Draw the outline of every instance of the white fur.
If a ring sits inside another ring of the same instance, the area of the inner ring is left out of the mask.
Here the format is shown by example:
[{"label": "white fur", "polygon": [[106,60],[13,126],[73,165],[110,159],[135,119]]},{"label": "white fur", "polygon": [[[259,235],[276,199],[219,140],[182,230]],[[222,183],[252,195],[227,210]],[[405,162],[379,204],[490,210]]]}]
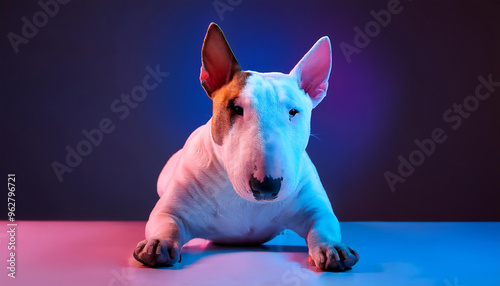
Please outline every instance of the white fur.
[{"label": "white fur", "polygon": [[[309,139],[312,109],[326,96],[331,63],[330,44],[328,38],[321,38],[289,74],[248,72],[250,75],[234,104],[243,108],[244,115],[234,117],[233,125],[224,138],[222,145],[217,145],[214,141],[211,132],[212,119],[192,133],[181,150],[171,157],[162,171],[158,180],[158,193],[160,198],[150,215],[146,228],[146,239],[138,245],[137,259],[155,264],[151,253],[144,253],[143,247],[149,251],[158,243],[158,263],[174,263],[178,261],[181,246],[193,238],[204,238],[221,243],[244,244],[264,243],[286,228],[291,229],[306,239],[312,259],[321,269],[345,269],[341,265],[332,260],[337,252],[351,252],[341,242],[340,228],[317,172],[305,150]],[[283,179],[278,197],[270,201],[256,201],[248,184],[252,175],[262,182],[265,176]],[[354,265],[358,255],[348,254],[347,267]],[[292,119],[288,113],[292,108],[300,111]],[[170,255],[164,251],[173,249]]]},{"label": "white fur", "polygon": [[[198,237],[220,242],[235,243],[261,243],[267,241],[286,228],[291,228],[306,237],[311,225],[310,218],[295,216],[300,213],[312,210],[330,217],[334,225],[338,225],[316,171],[305,150],[310,133],[310,123],[312,103],[309,97],[300,90],[292,76],[278,73],[262,73],[252,72],[246,86],[242,91],[235,104],[243,107],[245,114],[244,119],[237,120],[221,146],[213,142],[211,132],[211,120],[192,133],[181,150],[176,153],[168,162],[161,173],[158,182],[158,193],[161,197],[150,216],[163,212],[182,219],[185,226],[186,237],[191,238]],[[254,165],[258,165],[256,177],[262,181],[264,175],[284,178],[278,198],[269,202],[261,202],[254,199],[248,184],[249,179],[254,170]],[[301,112],[290,120],[288,112],[294,107]],[[146,237],[152,236],[154,227],[148,222]],[[335,238],[340,242],[340,231],[335,229]]]}]

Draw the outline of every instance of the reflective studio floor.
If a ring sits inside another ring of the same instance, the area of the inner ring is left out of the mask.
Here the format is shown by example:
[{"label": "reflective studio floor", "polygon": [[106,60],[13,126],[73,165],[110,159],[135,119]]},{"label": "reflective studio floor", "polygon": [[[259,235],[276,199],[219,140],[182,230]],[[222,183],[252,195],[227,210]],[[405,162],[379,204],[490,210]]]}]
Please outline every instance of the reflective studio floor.
[{"label": "reflective studio floor", "polygon": [[289,230],[262,246],[249,248],[216,246],[197,238],[184,247],[181,264],[175,266],[155,269],[144,267],[134,260],[131,254],[137,243],[143,239],[145,222],[66,222],[18,221],[16,232],[16,279],[9,278],[6,259],[9,259],[7,221],[2,221],[2,231],[0,235],[0,256],[3,263],[0,285],[73,285],[103,285],[108,286],[148,285],[365,285],[438,285],[445,286],[500,285],[500,223],[398,222],[342,222],[343,240],[359,252],[361,259],[352,270],[342,273],[318,272],[307,263],[307,248],[304,240]]}]

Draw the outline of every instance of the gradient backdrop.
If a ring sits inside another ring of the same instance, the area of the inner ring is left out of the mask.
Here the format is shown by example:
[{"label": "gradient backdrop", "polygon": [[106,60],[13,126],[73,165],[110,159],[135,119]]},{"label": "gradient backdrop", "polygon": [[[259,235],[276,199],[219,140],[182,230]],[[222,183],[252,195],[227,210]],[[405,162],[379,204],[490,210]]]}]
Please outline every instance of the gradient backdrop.
[{"label": "gradient backdrop", "polygon": [[[38,1],[9,1],[0,3],[1,139],[1,174],[7,182],[7,173],[16,172],[16,218],[28,220],[146,220],[157,199],[156,180],[167,159],[181,147],[191,132],[211,117],[211,102],[199,84],[200,52],[204,35],[210,22],[216,22],[222,27],[243,69],[288,72],[321,36],[329,35],[333,46],[333,68],[327,97],[314,111],[308,151],[319,172],[339,220],[500,220],[500,116],[500,87],[492,91],[490,98],[480,102],[455,131],[442,115],[456,103],[463,104],[465,98],[474,94],[480,75],[500,82],[500,1],[401,1],[390,21],[378,31],[369,24],[373,38],[347,60],[340,47],[341,43],[354,46],[355,28],[365,29],[365,25],[374,19],[370,12],[388,8],[395,1],[252,1],[248,0],[192,1],[69,1],[45,19]],[[50,165],[55,161],[65,164],[66,146],[74,148],[85,138],[81,131],[97,128],[102,118],[110,118],[115,129],[103,138],[71,173],[64,174],[61,183]],[[404,182],[396,184],[392,192],[383,175],[387,171],[397,174],[400,155],[408,160],[410,152],[418,148],[413,140],[430,138],[434,128],[442,128],[447,137]],[[111,103],[143,82],[147,65],[170,74],[122,120],[110,108]],[[33,15],[40,26],[36,34],[24,28],[30,37],[14,49],[8,34],[23,36],[23,17],[33,23]],[[218,13],[215,6],[226,10]]]}]

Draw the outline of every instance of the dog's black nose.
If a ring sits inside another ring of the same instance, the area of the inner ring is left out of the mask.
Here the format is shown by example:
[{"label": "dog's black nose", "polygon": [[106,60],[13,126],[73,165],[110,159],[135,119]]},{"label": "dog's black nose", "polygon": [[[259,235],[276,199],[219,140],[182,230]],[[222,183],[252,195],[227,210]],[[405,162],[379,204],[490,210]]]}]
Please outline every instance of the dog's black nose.
[{"label": "dog's black nose", "polygon": [[272,200],[277,197],[281,187],[281,183],[283,179],[282,177],[275,179],[271,177],[265,176],[263,183],[257,179],[252,175],[249,183],[255,199],[258,200]]}]

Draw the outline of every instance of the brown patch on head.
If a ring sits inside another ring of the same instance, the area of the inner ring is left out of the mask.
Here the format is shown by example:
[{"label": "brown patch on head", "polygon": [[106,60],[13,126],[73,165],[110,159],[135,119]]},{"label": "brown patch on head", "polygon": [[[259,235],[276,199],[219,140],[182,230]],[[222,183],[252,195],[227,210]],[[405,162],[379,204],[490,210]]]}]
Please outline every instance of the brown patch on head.
[{"label": "brown patch on head", "polygon": [[247,79],[251,74],[248,72],[237,72],[229,83],[225,85],[215,92],[213,96],[213,111],[211,131],[214,142],[219,145],[222,145],[225,137],[232,127],[235,117],[240,115],[235,114],[231,108],[231,104],[238,96],[243,88],[245,87]]}]

